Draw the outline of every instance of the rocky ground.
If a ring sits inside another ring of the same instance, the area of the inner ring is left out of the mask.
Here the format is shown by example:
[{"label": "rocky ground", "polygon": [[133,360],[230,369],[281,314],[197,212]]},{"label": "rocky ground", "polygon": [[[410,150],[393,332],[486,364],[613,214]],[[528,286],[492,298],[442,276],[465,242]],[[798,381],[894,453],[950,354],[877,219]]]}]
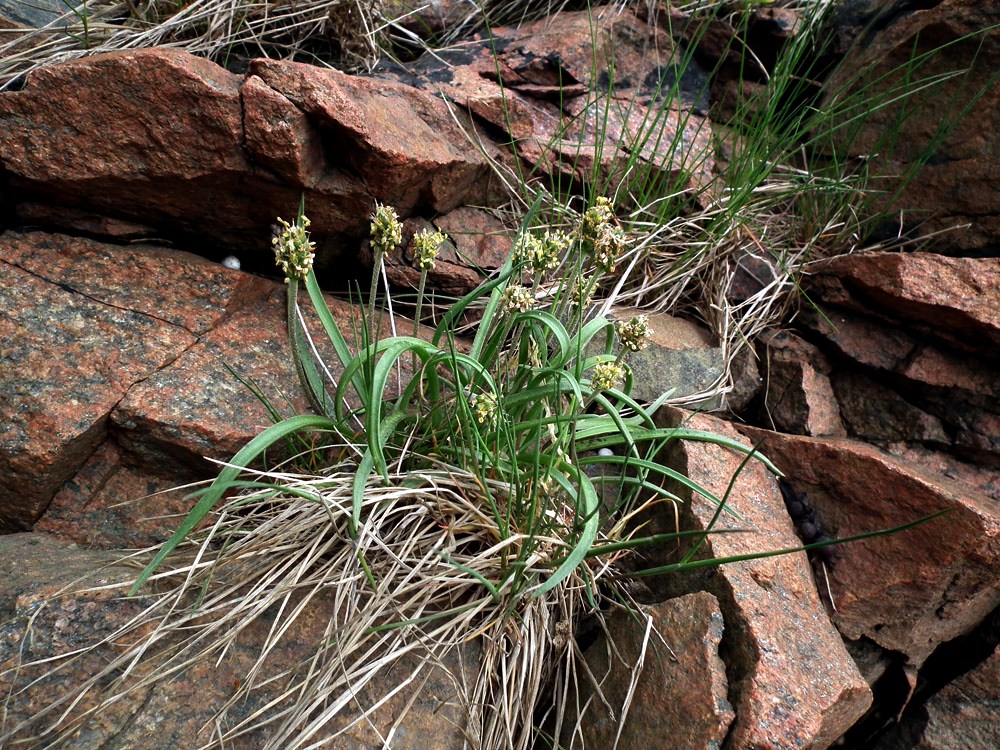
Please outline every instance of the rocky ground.
[{"label": "rocky ground", "polygon": [[[73,648],[126,622],[138,605],[105,592],[63,593],[74,581],[115,582],[135,573],[122,565],[103,566],[111,550],[163,541],[189,504],[176,486],[214,474],[206,458],[225,460],[269,423],[268,413],[228,368],[305,412],[285,342],[283,287],[271,275],[268,244],[275,215],[292,216],[304,192],[319,247],[318,267],[333,288],[364,272],[358,245],[375,199],[398,207],[412,229],[430,223],[446,231],[460,252],[438,264],[430,283],[451,294],[468,290],[501,261],[510,243],[502,225],[482,209],[504,198],[486,159],[510,159],[500,144],[516,137],[521,158],[573,179],[589,168],[539,149],[552,130],[553,79],[588,86],[589,36],[579,15],[565,14],[552,25],[498,32],[518,41],[501,47],[509,101],[505,110],[488,47],[468,47],[457,57],[366,78],[280,61],[255,61],[238,74],[171,48],[115,53],[41,70],[0,96],[0,594],[0,691],[7,696],[0,734],[33,715],[81,676],[72,670],[38,681],[19,665]],[[634,689],[628,718],[602,714],[580,729],[589,746],[653,747],[714,748],[984,748],[1000,745],[995,706],[1000,697],[1000,214],[994,182],[1000,170],[1000,138],[980,126],[1000,96],[994,86],[910,190],[910,205],[936,210],[935,227],[968,221],[969,229],[943,234],[918,252],[857,254],[833,259],[815,268],[805,291],[817,306],[756,342],[756,375],[745,375],[726,409],[709,414],[663,409],[664,423],[689,422],[758,445],[785,472],[787,485],[753,462],[739,475],[729,499],[741,519],[719,522],[755,532],[713,536],[703,555],[739,555],[898,525],[943,509],[949,514],[898,535],[849,544],[811,560],[803,553],[727,565],[710,573],[651,580],[641,593],[666,651],[649,661],[635,686],[616,655],[636,654],[646,634],[624,617],[586,650],[594,673],[611,670],[606,694],[615,705]],[[251,631],[221,664],[196,665],[165,685],[104,709],[67,748],[195,747],[253,658],[256,633]],[[651,374],[695,397],[726,371],[710,333],[691,322],[660,316]],[[397,736],[393,748],[462,747],[461,718],[449,701],[449,682],[430,680]],[[947,0],[890,22],[868,48],[889,61],[923,28],[944,38],[988,21],[976,4]],[[620,41],[619,87],[610,96],[658,107],[641,41],[658,32],[654,20],[624,14],[607,27]],[[678,446],[671,461],[718,494],[725,493],[740,458],[711,445]],[[613,173],[617,147],[639,114],[634,108],[602,133],[569,133]],[[675,116],[696,151],[710,154],[705,103],[691,100]],[[306,659],[317,634],[305,627],[289,635],[281,663]],[[411,284],[418,274],[405,250],[389,261],[392,282]],[[681,520],[693,529],[709,524],[712,510],[692,502]],[[372,730],[355,726],[336,747],[368,747]],[[1000,69],[1000,37],[991,35],[983,68]],[[713,161],[704,155],[691,179],[710,179]],[[677,169],[676,155],[649,154],[663,170]],[[390,702],[375,719],[388,727],[399,707]],[[466,129],[489,134],[482,149],[468,141]],[[331,298],[334,312],[348,320],[351,306]],[[235,252],[244,271],[216,262]],[[233,747],[258,748],[261,739],[250,735]],[[910,137],[920,138],[927,125],[917,116]]]}]

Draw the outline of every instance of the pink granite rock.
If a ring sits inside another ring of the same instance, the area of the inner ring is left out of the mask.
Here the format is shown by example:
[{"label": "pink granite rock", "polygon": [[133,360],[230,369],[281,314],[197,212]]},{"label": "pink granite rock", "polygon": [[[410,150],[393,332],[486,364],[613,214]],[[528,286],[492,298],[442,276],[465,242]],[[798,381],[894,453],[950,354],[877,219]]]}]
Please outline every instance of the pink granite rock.
[{"label": "pink granite rock", "polygon": [[114,440],[110,439],[99,446],[77,473],[60,488],[33,530],[74,542],[85,548],[113,549],[144,548],[163,542],[173,533],[184,514],[188,512],[196,501],[186,497],[193,488],[184,488],[184,475],[178,473],[162,476],[126,463]]},{"label": "pink granite rock", "polygon": [[758,341],[759,358],[765,370],[765,391],[760,417],[761,421],[781,431],[812,435],[847,435],[829,376],[831,369],[829,362],[818,348],[790,332],[768,331]]},{"label": "pink granite rock", "polygon": [[[628,10],[565,12],[515,28],[496,27],[478,45],[467,45],[427,56],[416,64],[419,84],[440,91],[461,108],[507,135],[513,143],[523,170],[542,173],[563,186],[620,179],[631,169],[629,180],[638,179],[701,189],[711,181],[710,127],[705,116],[708,82],[692,70],[673,91],[675,54],[666,35]],[[649,54],[655,43],[660,45],[658,54]],[[605,52],[595,58],[595,47]]]},{"label": "pink granite rock", "polygon": [[[829,619],[804,552],[789,555],[722,565],[704,584],[718,598],[725,618],[728,648],[725,653],[730,681],[730,699],[737,714],[726,742],[732,749],[771,748],[827,748],[866,711],[873,697]],[[773,476],[760,464],[752,460],[740,472],[728,493],[727,505],[734,513],[722,512],[713,528],[741,532],[709,535],[698,556],[726,557],[800,546]],[[720,497],[724,498],[741,463],[740,455],[708,443],[690,442],[675,448],[671,464]],[[737,438],[734,428],[715,418],[665,409],[658,417],[666,422]],[[716,507],[698,496],[682,508],[682,525],[694,528],[708,528]]]},{"label": "pink granite rock", "polygon": [[[129,582],[137,570],[123,565],[108,565],[108,554],[78,549],[43,533],[0,535],[0,688],[6,700],[0,723],[0,746],[42,747],[44,740],[36,739],[45,726],[43,711],[59,698],[70,695],[87,679],[101,671],[125,643],[120,636],[114,646],[103,646],[73,661],[31,664],[32,660],[68,654],[114,633],[153,601],[149,598],[124,598],[121,588],[83,591],[85,587]],[[284,670],[307,663],[327,631],[335,597],[319,595],[306,605],[307,609],[283,632],[280,648],[272,649],[257,675],[255,699],[230,706],[224,718],[219,715],[236,688],[261,666],[256,663],[272,625],[269,615],[246,626],[221,660],[204,659],[93,713],[59,745],[66,750],[89,750],[110,744],[159,750],[199,747],[252,714],[284,691],[284,680],[267,681]],[[343,730],[343,735],[322,745],[331,750],[355,750],[376,744],[395,726],[393,747],[408,750],[462,748],[466,715],[456,699],[454,685],[445,669],[474,668],[478,655],[474,645],[455,650],[439,667],[428,668],[418,701],[408,689],[398,693],[371,715],[372,722],[356,722],[356,705],[370,700],[367,691],[319,731]],[[258,750],[268,738],[265,731],[254,731],[225,742],[232,750]],[[104,696],[99,690],[89,692],[70,709],[67,721],[94,710]],[[388,671],[371,686],[376,691],[390,691],[400,678],[400,671]],[[140,661],[130,675],[135,681],[150,674],[152,662]],[[114,674],[104,684],[114,684]]]},{"label": "pink granite rock", "polygon": [[[964,0],[945,0],[887,16],[870,35],[862,35],[832,79],[825,82],[825,90],[842,101],[860,88],[866,101],[894,100],[867,112],[858,129],[845,129],[840,139],[841,153],[872,156],[869,167],[875,175],[899,176],[923,158],[930,157],[905,187],[897,206],[914,212],[914,220],[924,221],[927,231],[970,224],[941,238],[938,245],[958,251],[995,246],[1000,238],[1000,206],[996,201],[995,176],[1000,166],[1000,137],[983,123],[991,122],[1000,101],[1000,87],[996,86],[995,72],[1000,68],[1000,8],[996,4]],[[937,88],[897,99],[897,83],[904,74],[926,83],[938,78]],[[915,66],[908,64],[912,56],[934,52]],[[900,111],[909,111],[909,116],[899,124]],[[883,3],[868,3],[868,7],[889,7]]]},{"label": "pink granite rock", "polygon": [[[592,700],[576,735],[587,748],[656,748],[662,745],[666,735],[672,747],[709,750],[720,747],[735,716],[727,698],[727,682],[725,666],[718,652],[724,629],[723,618],[718,602],[711,594],[700,592],[672,599],[657,605],[645,606],[634,612],[617,612],[608,620],[607,632],[584,653],[590,672],[600,684],[600,698],[591,683],[585,682],[582,698]],[[633,681],[633,670],[640,661],[642,665],[637,678]]]},{"label": "pink granite rock", "polygon": [[921,338],[940,341],[963,351],[994,358],[1000,350],[1000,258],[953,258],[926,252],[902,253],[879,252],[840,256],[818,265],[810,281],[811,288],[823,301],[884,320],[889,319],[921,334]]},{"label": "pink granite rock", "polygon": [[39,517],[61,485],[75,473],[105,437],[111,412],[132,386],[148,378],[191,346],[204,331],[241,305],[254,292],[255,280],[186,254],[152,248],[108,246],[89,240],[37,233],[20,235],[9,233],[0,237],[0,343],[0,412],[0,518],[8,527],[27,528]]},{"label": "pink granite rock", "polygon": [[488,171],[487,163],[459,127],[443,101],[434,95],[400,83],[347,75],[338,71],[296,63],[257,59],[249,67],[250,81],[258,80],[295,104],[324,135],[324,143],[337,154],[337,166],[353,176],[373,197],[396,208],[405,215],[419,206],[425,210],[443,212],[455,208],[464,201],[482,200]]},{"label": "pink granite rock", "polygon": [[810,438],[742,428],[789,477],[795,489],[806,492],[828,534],[841,537],[902,525],[943,509],[950,514],[902,533],[870,539],[836,548],[828,573],[836,609],[831,618],[847,639],[869,638],[884,648],[903,653],[917,668],[937,646],[969,631],[1000,603],[1000,516],[995,503],[979,488],[928,472],[929,466],[904,462],[859,441]]}]

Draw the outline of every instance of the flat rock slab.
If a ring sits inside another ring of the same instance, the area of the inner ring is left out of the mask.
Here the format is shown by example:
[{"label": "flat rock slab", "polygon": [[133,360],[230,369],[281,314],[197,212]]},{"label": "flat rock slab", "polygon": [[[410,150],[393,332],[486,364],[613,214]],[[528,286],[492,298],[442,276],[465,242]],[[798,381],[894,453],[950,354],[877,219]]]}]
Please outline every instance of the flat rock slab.
[{"label": "flat rock slab", "polygon": [[[84,587],[127,582],[134,578],[136,569],[119,565],[107,566],[108,554],[83,550],[42,533],[25,533],[0,536],[0,691],[7,700],[0,724],[0,747],[41,747],[45,742],[32,738],[45,728],[46,709],[102,670],[118,647],[102,646],[50,671],[54,663],[35,665],[31,661],[66,654],[113,634],[153,600],[146,598],[122,599],[123,588],[84,591]],[[254,665],[272,625],[267,616],[247,626],[222,660],[204,659],[154,685],[141,687],[123,699],[97,709],[104,694],[92,689],[71,710],[69,720],[91,713],[60,747],[66,750],[92,750],[97,747],[140,747],[156,750],[199,747],[213,737],[218,727],[231,727],[282,693],[284,681],[267,682],[267,677],[308,662],[325,633],[332,611],[332,597],[318,596],[282,636],[282,647],[271,652],[260,674],[254,700],[233,705],[223,719],[218,714]],[[447,673],[438,667],[429,669],[419,700],[411,702],[412,692],[402,690],[372,715],[372,723],[357,722],[352,708],[343,712],[320,732],[342,730],[341,736],[322,745],[333,750],[356,750],[377,745],[395,727],[393,748],[416,750],[431,747],[446,750],[463,748],[464,714]],[[234,750],[259,750],[267,740],[262,732],[253,732],[225,743]],[[402,676],[390,671],[376,689],[389,691]],[[150,664],[140,663],[131,677],[137,679],[149,675]],[[470,646],[463,653],[471,669],[476,663],[477,651]],[[457,652],[446,667],[461,671]],[[356,696],[363,704],[367,695]]]},{"label": "flat rock slab", "polygon": [[671,747],[712,750],[720,747],[735,715],[727,698],[728,686],[724,664],[718,653],[724,629],[723,618],[717,599],[707,592],[699,592],[641,608],[634,612],[616,612],[607,623],[607,632],[586,651],[585,657],[591,672],[600,685],[600,698],[591,683],[587,683],[581,699],[591,698],[591,704],[577,732],[585,747],[604,748],[656,748],[662,746],[665,734],[669,734]]},{"label": "flat rock slab", "polygon": [[1000,513],[995,502],[978,486],[969,485],[929,472],[930,463],[908,463],[858,441],[812,438],[741,428],[761,445],[761,450],[786,472],[796,491],[805,492],[828,534],[841,537],[902,525],[944,509],[951,513],[902,533],[865,540],[834,549],[828,577],[837,607],[831,618],[846,638],[855,640],[865,636],[885,648],[905,654],[912,665],[918,668],[938,645],[974,629],[1000,602]]},{"label": "flat rock slab", "polygon": [[844,255],[819,264],[810,280],[811,293],[830,303],[852,310],[896,321],[919,332],[922,337],[944,342],[959,349],[996,358],[1000,349],[1000,258],[954,258],[926,252],[900,253],[879,252]]},{"label": "flat rock slab", "polygon": [[196,501],[186,496],[195,488],[183,488],[182,474],[178,473],[162,476],[132,465],[125,461],[116,441],[110,438],[97,448],[80,470],[59,489],[43,516],[34,525],[33,530],[69,540],[89,549],[115,549],[146,548],[167,540]]},{"label": "flat rock slab", "polygon": [[[257,389],[283,417],[312,412],[306,400],[294,368],[286,324],[286,294],[284,285],[270,284],[270,293],[235,312],[164,368],[129,390],[111,416],[117,439],[138,465],[162,472],[168,467],[187,475],[192,472],[204,478],[217,472],[218,467],[204,460],[226,461],[273,422],[270,412],[248,385]],[[358,346],[351,333],[360,322],[360,310],[338,299],[327,297],[328,305],[352,352]],[[304,316],[330,375],[336,380],[341,372],[340,364],[311,309],[304,309]],[[399,371],[405,383],[409,376],[409,359],[402,358]],[[401,333],[411,333],[412,322],[401,318],[396,320]],[[269,452],[270,459],[286,455],[279,445]],[[382,336],[388,335],[388,318],[382,326]],[[307,296],[299,300],[305,308],[310,308]],[[396,389],[396,376],[390,379],[390,388]]]},{"label": "flat rock slab", "polygon": [[38,233],[7,234],[0,237],[0,396],[0,523],[10,528],[27,528],[38,518],[60,486],[75,473],[105,437],[110,413],[130,388],[178,357],[202,332],[244,302],[250,291],[247,277],[186,254],[107,246],[90,240]]},{"label": "flat rock slab", "polygon": [[[730,698],[737,715],[725,744],[734,750],[757,748],[827,748],[866,711],[872,699],[868,686],[848,654],[821,601],[805,553],[794,554],[722,565],[703,584],[718,598],[725,617],[727,649],[723,652],[730,678]],[[752,460],[741,469],[742,456],[709,443],[687,442],[677,448],[671,464],[720,497],[725,497],[734,475],[739,471],[726,504],[740,517],[724,511],[716,520],[713,528],[743,533],[714,534],[709,536],[698,556],[727,557],[800,546],[774,478],[760,463]],[[657,417],[665,422],[739,439],[734,427],[716,418],[666,409]],[[710,526],[716,507],[698,496],[681,509],[683,526],[702,529]]]}]

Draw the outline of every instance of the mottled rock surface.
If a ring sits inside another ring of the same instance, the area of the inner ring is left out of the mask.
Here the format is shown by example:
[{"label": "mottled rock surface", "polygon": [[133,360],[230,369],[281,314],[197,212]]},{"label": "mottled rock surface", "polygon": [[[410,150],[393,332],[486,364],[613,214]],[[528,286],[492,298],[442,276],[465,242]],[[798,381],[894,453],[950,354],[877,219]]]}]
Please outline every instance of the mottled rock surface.
[{"label": "mottled rock surface", "polygon": [[617,612],[608,622],[608,634],[602,636],[586,652],[587,664],[600,686],[600,698],[591,683],[587,684],[582,698],[592,698],[592,703],[581,724],[578,736],[585,747],[606,748],[617,746],[621,748],[656,748],[669,736],[672,747],[711,750],[721,746],[734,716],[726,694],[728,686],[724,664],[718,652],[724,629],[723,616],[716,599],[710,594],[702,592],[680,597],[633,612]]},{"label": "mottled rock surface", "polygon": [[[969,0],[946,0],[918,5],[895,3],[897,10],[872,27],[872,33],[860,36],[836,75],[825,83],[826,92],[839,92],[847,85],[851,91],[864,87],[865,96],[875,101],[891,97],[897,81],[904,75],[917,76],[921,81],[942,77],[935,89],[916,101],[910,98],[870,110],[851,142],[838,144],[849,154],[873,156],[871,167],[879,175],[898,176],[927,156],[927,162],[905,186],[898,205],[920,214],[924,230],[935,230],[970,223],[959,231],[950,232],[940,245],[958,254],[979,249],[995,251],[1000,238],[1000,206],[996,201],[995,176],[1000,168],[1000,138],[982,123],[991,122],[1000,100],[995,74],[1000,68],[1000,5]],[[903,72],[912,55],[920,55],[939,49],[909,74]],[[881,12],[893,3],[859,4]],[[909,110],[909,116],[900,124],[900,111]],[[959,120],[959,113],[967,106],[969,111]],[[968,74],[952,77],[955,72],[967,70]],[[928,155],[928,144],[936,144]],[[891,144],[885,137],[892,132]]]},{"label": "mottled rock surface", "polygon": [[[730,680],[730,699],[737,714],[726,742],[731,748],[827,748],[862,715],[871,703],[871,693],[828,618],[804,552],[789,555],[727,564],[693,585],[704,586],[718,598],[725,618],[727,647],[723,652]],[[704,498],[696,497],[681,510],[683,527],[717,529],[743,533],[714,534],[707,538],[697,557],[726,557],[800,546],[774,478],[760,463],[751,460],[742,470],[726,500],[728,509],[713,520],[716,508]],[[673,464],[722,499],[741,463],[740,455],[707,443],[689,442],[675,449]],[[735,430],[719,419],[664,409],[660,418],[671,423],[737,438]]]},{"label": "mottled rock surface", "polygon": [[[58,672],[50,672],[51,665],[33,665],[31,661],[87,646],[113,634],[152,601],[146,598],[121,599],[123,588],[82,591],[82,587],[131,581],[137,571],[120,565],[100,568],[110,558],[104,553],[81,550],[39,532],[0,536],[0,687],[8,698],[0,723],[0,741],[10,741],[5,747],[39,747],[42,740],[32,739],[36,721],[56,701],[102,669],[121,644],[102,646],[62,665]],[[255,700],[230,706],[224,716],[219,715],[235,689],[253,668],[272,623],[268,615],[246,626],[221,663],[206,659],[174,674],[171,679],[140,687],[129,698],[98,708],[101,691],[90,691],[72,710],[70,718],[94,711],[60,746],[66,750],[92,750],[97,747],[141,747],[156,750],[197,747],[211,738],[217,729],[232,727],[282,692],[283,681],[267,683],[267,677],[308,661],[325,634],[332,607],[332,597],[318,596],[284,633],[281,648],[271,651],[259,675]],[[345,730],[341,736],[322,745],[333,750],[357,750],[379,742],[397,723],[392,746],[407,750],[461,748],[466,713],[456,700],[453,684],[443,669],[430,668],[418,701],[406,690],[399,693],[372,715],[372,724],[347,725],[347,718],[320,731]],[[262,732],[253,732],[233,739],[225,745],[236,750],[258,750],[266,739]],[[376,690],[387,690],[406,675],[399,670],[387,673]],[[149,674],[152,663],[140,663],[131,678],[137,680]],[[461,674],[463,667],[457,652],[447,666]],[[475,664],[475,648],[463,652],[469,664]],[[366,691],[356,697],[364,705],[371,696]]]},{"label": "mottled rock surface", "polygon": [[836,538],[902,525],[944,509],[949,514],[902,533],[865,540],[834,549],[832,563],[827,569],[836,609],[830,617],[845,637],[854,640],[865,637],[886,648],[906,655],[912,665],[919,666],[940,644],[970,631],[1000,603],[1000,517],[995,502],[977,488],[925,471],[921,465],[906,463],[859,441],[802,437],[742,428],[788,476],[797,490],[806,492],[824,527]]},{"label": "mottled rock surface", "polygon": [[106,435],[110,413],[132,387],[169,364],[195,343],[199,335],[245,302],[257,286],[257,281],[186,254],[139,247],[121,248],[59,235],[7,233],[0,238],[0,349],[0,412],[0,522],[9,529],[27,528],[42,514],[58,488],[82,466]]},{"label": "mottled rock surface", "polygon": [[763,402],[759,409],[758,421],[770,425],[777,430],[796,434],[819,435],[846,435],[837,399],[830,381],[831,366],[828,360],[818,348],[789,331],[770,331],[762,335],[757,344],[758,357],[765,372],[765,384],[762,395]]}]

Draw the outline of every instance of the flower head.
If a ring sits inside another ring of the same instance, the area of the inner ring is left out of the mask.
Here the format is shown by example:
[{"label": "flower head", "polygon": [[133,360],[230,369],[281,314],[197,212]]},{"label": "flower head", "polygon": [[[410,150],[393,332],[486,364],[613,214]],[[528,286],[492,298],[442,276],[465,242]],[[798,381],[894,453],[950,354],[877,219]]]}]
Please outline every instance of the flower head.
[{"label": "flower head", "polygon": [[312,268],[314,256],[314,246],[310,239],[307,231],[310,221],[305,215],[301,215],[291,224],[281,218],[277,219],[282,228],[272,240],[277,264],[284,273],[286,284],[293,278],[303,281]]},{"label": "flower head", "polygon": [[601,269],[608,273],[613,273],[618,259],[624,251],[627,240],[625,233],[619,226],[607,224],[601,228],[593,242],[594,261]]},{"label": "flower head", "polygon": [[579,226],[579,236],[586,242],[593,242],[602,228],[614,223],[614,213],[609,199],[602,196],[596,199],[595,204],[585,211]]},{"label": "flower head", "polygon": [[528,289],[519,285],[509,285],[504,291],[501,297],[501,302],[504,309],[508,312],[526,312],[532,309],[535,303],[534,297]]},{"label": "flower head", "polygon": [[617,325],[617,332],[623,346],[630,351],[637,352],[641,350],[647,346],[650,334],[650,328],[648,318],[646,315],[633,316],[628,322],[619,322]]},{"label": "flower head", "polygon": [[589,306],[592,300],[594,291],[594,287],[590,280],[582,276],[578,276],[572,284],[571,295],[571,301],[573,308],[580,309]]},{"label": "flower head", "polygon": [[377,203],[371,218],[370,233],[372,248],[377,257],[394,249],[402,240],[402,226],[399,221],[397,213],[392,207]]},{"label": "flower head", "polygon": [[586,210],[577,229],[585,251],[593,255],[595,263],[606,272],[613,272],[617,261],[624,251],[627,239],[625,233],[617,223],[610,200],[605,197],[599,197],[593,206]]},{"label": "flower head", "polygon": [[530,267],[534,273],[542,273],[557,268],[563,255],[570,245],[570,237],[564,232],[558,231],[554,232],[548,231],[541,237],[531,233],[526,233],[519,236],[515,243],[514,250],[516,260],[521,263]]},{"label": "flower head", "polygon": [[498,401],[496,396],[492,392],[475,394],[470,397],[469,402],[473,412],[474,417],[479,425],[491,425],[496,421],[498,409]]},{"label": "flower head", "polygon": [[615,388],[620,382],[624,380],[626,374],[624,365],[615,361],[599,362],[595,367],[591,383],[592,390],[596,392],[609,390]]},{"label": "flower head", "polygon": [[435,265],[435,261],[438,255],[441,244],[443,244],[446,238],[443,232],[439,231],[431,232],[425,229],[414,236],[415,252],[415,256],[418,268],[422,271],[433,269]]}]

